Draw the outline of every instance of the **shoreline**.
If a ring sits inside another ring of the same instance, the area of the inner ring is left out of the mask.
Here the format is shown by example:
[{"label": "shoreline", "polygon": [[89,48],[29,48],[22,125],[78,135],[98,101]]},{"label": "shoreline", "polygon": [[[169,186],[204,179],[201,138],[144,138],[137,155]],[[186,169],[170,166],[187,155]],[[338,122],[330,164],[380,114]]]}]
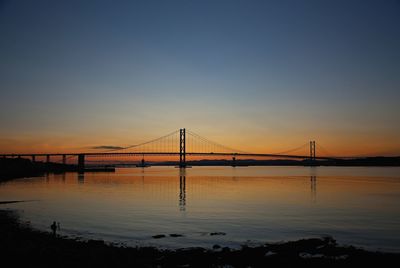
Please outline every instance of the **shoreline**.
[{"label": "shoreline", "polygon": [[154,247],[129,247],[106,243],[102,240],[93,240],[81,241],[72,238],[61,236],[56,237],[49,233],[33,229],[28,223],[21,223],[17,213],[13,210],[0,208],[0,251],[5,258],[4,262],[10,261],[15,264],[30,265],[34,264],[41,265],[55,265],[65,267],[73,265],[88,265],[122,267],[134,265],[138,267],[262,267],[275,264],[298,265],[316,265],[340,266],[347,264],[356,265],[373,264],[377,265],[388,264],[400,261],[400,253],[373,252],[351,246],[339,246],[334,239],[329,237],[304,239],[279,243],[267,243],[256,247],[242,246],[239,250],[215,245],[212,249],[200,248],[162,249]]}]

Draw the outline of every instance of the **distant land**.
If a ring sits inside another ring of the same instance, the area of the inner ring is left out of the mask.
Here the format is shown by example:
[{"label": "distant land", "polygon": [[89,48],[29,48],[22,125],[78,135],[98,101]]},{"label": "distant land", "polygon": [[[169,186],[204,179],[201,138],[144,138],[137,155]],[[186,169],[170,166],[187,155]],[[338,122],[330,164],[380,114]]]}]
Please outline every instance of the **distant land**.
[{"label": "distant land", "polygon": [[57,173],[58,172],[73,171],[77,170],[76,165],[65,165],[56,163],[33,162],[29,159],[17,158],[0,158],[0,181],[10,180],[11,179],[25,177],[31,177],[40,176],[47,172],[53,172]]},{"label": "distant land", "polygon": [[[293,160],[281,159],[267,160],[245,159],[236,159],[235,161],[224,159],[215,159],[211,160],[207,159],[197,160],[187,160],[186,163],[189,166],[261,166],[400,166],[400,156],[392,157],[376,156],[378,157],[370,157],[346,159],[314,160],[316,161],[304,160]],[[152,166],[175,166],[179,165],[179,161],[146,161],[146,164]],[[119,167],[129,167],[138,165],[138,161],[134,161],[122,162],[116,161],[114,162],[109,162],[108,165]]]},{"label": "distant land", "polygon": [[[307,160],[288,160],[284,159],[266,160],[244,159],[236,159],[235,163],[231,160],[222,159],[218,160],[207,160],[207,159],[192,161],[186,161],[187,165],[196,166],[230,166],[234,165],[239,166],[307,166],[311,165],[316,166],[400,166],[400,156],[396,157],[382,157],[373,157],[346,159],[317,160],[313,161]],[[166,162],[160,162],[148,163],[151,165],[177,165],[180,163],[177,161],[168,161]]]}]

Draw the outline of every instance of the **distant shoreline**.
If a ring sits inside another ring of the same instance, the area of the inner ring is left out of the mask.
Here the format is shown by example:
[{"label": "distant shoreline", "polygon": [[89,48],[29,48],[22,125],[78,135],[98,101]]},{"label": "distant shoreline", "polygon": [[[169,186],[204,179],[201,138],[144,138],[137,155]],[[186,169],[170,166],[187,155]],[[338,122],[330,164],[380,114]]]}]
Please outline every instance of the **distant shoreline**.
[{"label": "distant shoreline", "polygon": [[47,172],[59,173],[69,171],[77,171],[76,165],[65,165],[57,163],[53,163],[33,162],[29,159],[17,158],[13,159],[11,158],[0,158],[0,181],[5,181],[14,179],[18,178],[43,176]]},{"label": "distant shoreline", "polygon": [[[229,166],[236,167],[259,166],[320,166],[355,167],[400,167],[400,157],[368,157],[366,158],[346,159],[316,160],[312,161],[308,160],[290,160],[282,159],[266,160],[244,159],[236,159],[235,161],[223,159],[209,160],[208,159],[198,160],[186,161],[186,166]],[[179,161],[164,161],[154,162],[150,161],[145,164],[151,166],[179,166]],[[129,167],[136,166],[138,162],[112,163],[111,162],[106,165],[117,167]]]},{"label": "distant shoreline", "polygon": [[[230,160],[206,160],[186,161],[187,166],[231,166],[235,167],[258,166],[327,166],[350,167],[400,167],[400,157],[369,157],[364,158],[341,160],[318,160],[310,162],[309,160],[265,160],[243,159],[237,159],[234,163]],[[46,173],[60,173],[74,171],[78,171],[77,165],[56,163],[34,162],[28,159],[18,158],[0,158],[0,182],[17,178],[42,176]],[[87,171],[95,172],[102,171],[114,171],[114,167],[130,167],[138,164],[133,162],[124,164],[112,163],[105,164],[101,167],[93,165],[87,165]],[[174,161],[166,161],[162,162],[147,162],[147,166],[178,166],[180,162]]]},{"label": "distant shoreline", "polygon": [[266,267],[266,265],[282,264],[289,265],[317,265],[340,266],[345,264],[358,265],[380,265],[396,263],[400,262],[400,253],[394,253],[372,252],[350,246],[340,246],[336,244],[335,240],[329,237],[319,239],[315,238],[281,243],[265,244],[261,246],[253,247],[244,246],[240,249],[234,249],[214,245],[213,249],[198,248],[186,248],[174,250],[164,250],[153,247],[124,247],[108,244],[101,240],[78,241],[67,237],[56,237],[49,233],[32,229],[28,224],[20,223],[18,216],[13,210],[0,210],[0,236],[2,240],[0,244],[0,250],[2,254],[4,263],[12,263],[16,265],[51,265],[57,267],[85,266],[117,267],[124,267],[129,265],[139,267]]},{"label": "distant shoreline", "polygon": [[[244,159],[236,159],[234,163],[232,160],[206,160],[186,161],[187,165],[196,166],[238,166],[236,167],[245,166],[400,166],[400,157],[369,157],[365,158],[348,159],[322,160],[316,160],[312,161],[308,160],[288,160],[284,159],[266,160]],[[152,165],[178,165],[179,162],[170,161],[166,162],[162,162],[150,163]]]}]

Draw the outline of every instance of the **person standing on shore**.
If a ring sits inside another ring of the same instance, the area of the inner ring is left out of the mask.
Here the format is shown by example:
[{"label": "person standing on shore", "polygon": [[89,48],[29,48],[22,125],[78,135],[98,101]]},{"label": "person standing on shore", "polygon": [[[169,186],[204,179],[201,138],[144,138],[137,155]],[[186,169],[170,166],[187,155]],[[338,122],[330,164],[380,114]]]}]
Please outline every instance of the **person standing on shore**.
[{"label": "person standing on shore", "polygon": [[54,236],[56,236],[57,226],[56,222],[54,221],[53,220],[53,224],[50,226],[52,230]]}]

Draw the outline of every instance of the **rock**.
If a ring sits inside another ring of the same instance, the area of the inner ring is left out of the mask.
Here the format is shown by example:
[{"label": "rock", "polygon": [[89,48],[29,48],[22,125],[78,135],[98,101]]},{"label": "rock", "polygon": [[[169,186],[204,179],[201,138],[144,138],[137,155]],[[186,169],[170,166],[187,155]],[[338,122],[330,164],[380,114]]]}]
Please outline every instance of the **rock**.
[{"label": "rock", "polygon": [[167,235],[160,234],[158,235],[151,236],[155,239],[165,238],[166,236]]},{"label": "rock", "polygon": [[335,256],[334,259],[337,260],[344,260],[348,258],[350,256],[348,255],[338,255],[340,256]]},{"label": "rock", "polygon": [[269,252],[266,252],[264,256],[267,257],[269,257],[277,254],[278,253],[271,251],[267,251]]},{"label": "rock", "polygon": [[301,252],[300,254],[299,252],[299,257],[302,258],[306,259],[317,258],[322,258],[325,256],[322,254],[312,254],[305,252]]},{"label": "rock", "polygon": [[214,246],[213,244],[213,249],[216,250],[216,249],[220,249],[222,247],[219,245],[215,244]]},{"label": "rock", "polygon": [[212,236],[219,235],[226,235],[226,233],[222,232],[213,232],[209,234]]},{"label": "rock", "polygon": [[168,236],[173,237],[183,237],[183,235],[181,234],[171,234]]}]

